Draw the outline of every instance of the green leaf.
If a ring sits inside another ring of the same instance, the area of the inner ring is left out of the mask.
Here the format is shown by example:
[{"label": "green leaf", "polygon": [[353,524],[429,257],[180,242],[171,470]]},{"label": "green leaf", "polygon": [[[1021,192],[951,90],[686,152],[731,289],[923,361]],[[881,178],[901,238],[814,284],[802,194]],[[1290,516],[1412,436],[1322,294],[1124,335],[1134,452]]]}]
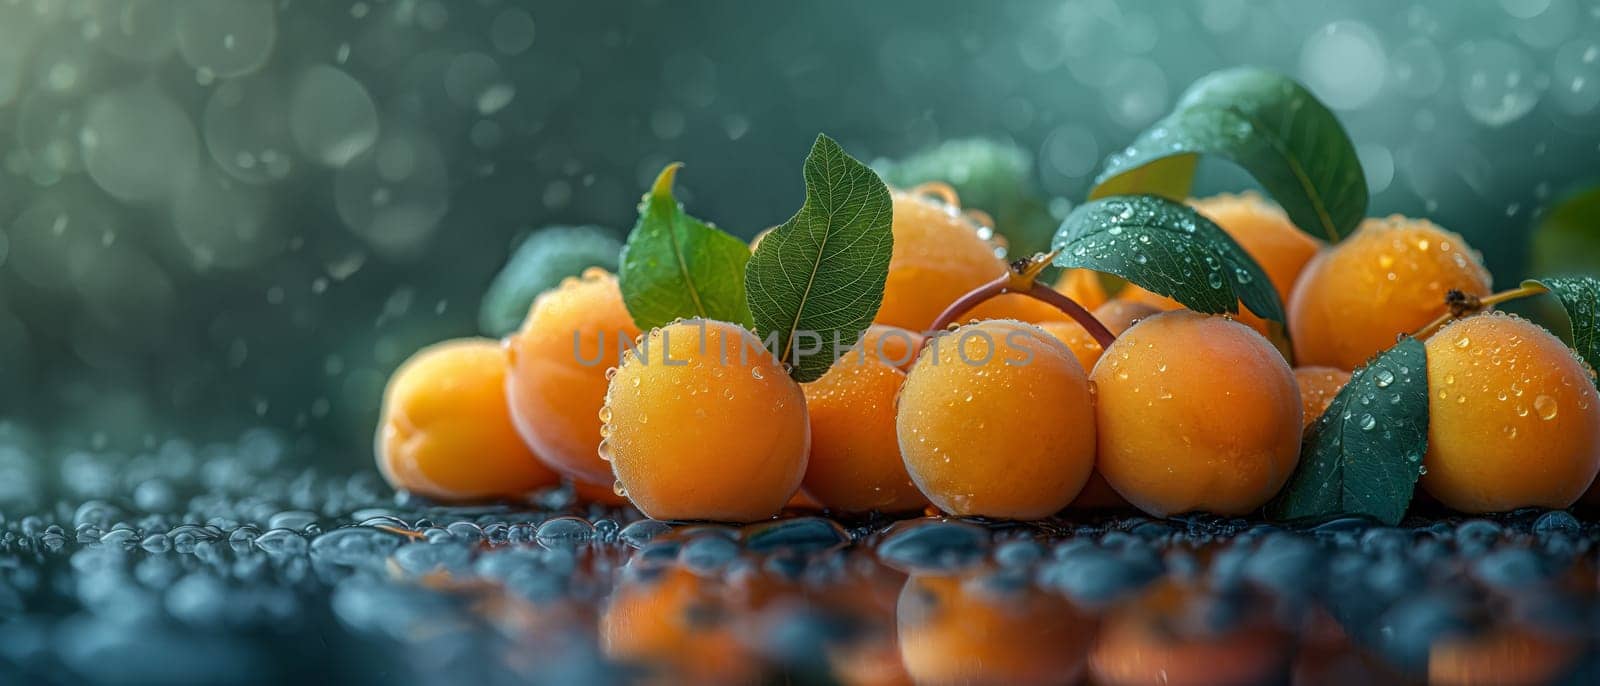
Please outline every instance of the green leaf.
[{"label": "green leaf", "polygon": [[1149,192],[1180,200],[1189,196],[1198,154],[1214,154],[1234,162],[1252,175],[1276,200],[1300,229],[1334,243],[1352,231],[1366,214],[1368,190],[1355,148],[1338,119],[1304,87],[1280,73],[1256,68],[1237,68],[1209,74],[1191,85],[1172,112],[1139,135],[1129,148],[1110,157],[1089,198]]},{"label": "green leaf", "polygon": [[551,226],[531,234],[517,246],[508,262],[494,278],[482,299],[479,315],[479,326],[486,335],[498,337],[508,334],[520,327],[534,300],[540,293],[555,288],[565,278],[579,275],[589,267],[600,267],[610,271],[616,271],[622,244],[607,230],[593,226]]},{"label": "green leaf", "polygon": [[1600,273],[1600,185],[1593,185],[1568,194],[1545,215],[1533,230],[1531,272],[1541,274]]},{"label": "green leaf", "polygon": [[807,199],[797,214],[763,238],[745,270],[745,283],[758,333],[766,339],[797,381],[813,381],[827,371],[839,351],[857,341],[870,323],[881,303],[892,250],[892,203],[887,187],[871,169],[846,154],[834,140],[820,134],[803,164]]},{"label": "green leaf", "polygon": [[1154,195],[1115,196],[1087,203],[1072,211],[1058,229],[1053,247],[1059,252],[1053,263],[1064,268],[1087,268],[1114,274],[1153,292],[1176,300],[1192,310],[1207,313],[1237,312],[1240,301],[1262,319],[1284,322],[1284,311],[1276,290],[1263,270],[1227,233],[1187,205]]},{"label": "green leaf", "polygon": [[1522,285],[1527,286],[1536,284],[1549,289],[1552,294],[1556,295],[1567,315],[1571,326],[1571,345],[1592,369],[1600,369],[1600,279],[1586,276],[1573,277],[1554,277],[1527,281]]},{"label": "green leaf", "polygon": [[1033,177],[1034,159],[1029,151],[1009,141],[974,138],[949,140],[900,160],[877,160],[873,165],[887,183],[906,189],[927,182],[949,183],[957,192],[964,207],[980,209],[992,215],[996,225],[992,228],[1006,239],[1009,254],[1020,257],[1047,251],[1057,222],[1050,214],[1046,200]]},{"label": "green leaf", "polygon": [[1357,514],[1370,516],[1391,525],[1399,523],[1410,503],[1427,446],[1429,414],[1425,347],[1420,341],[1407,337],[1359,368],[1305,437],[1299,466],[1282,492],[1266,509],[1270,518],[1282,520]]},{"label": "green leaf", "polygon": [[685,213],[671,191],[680,163],[673,163],[665,167],[639,205],[639,217],[622,252],[619,284],[626,307],[641,331],[659,327],[681,318],[706,318],[749,326],[752,322],[746,301],[743,271],[751,255],[747,243]]}]

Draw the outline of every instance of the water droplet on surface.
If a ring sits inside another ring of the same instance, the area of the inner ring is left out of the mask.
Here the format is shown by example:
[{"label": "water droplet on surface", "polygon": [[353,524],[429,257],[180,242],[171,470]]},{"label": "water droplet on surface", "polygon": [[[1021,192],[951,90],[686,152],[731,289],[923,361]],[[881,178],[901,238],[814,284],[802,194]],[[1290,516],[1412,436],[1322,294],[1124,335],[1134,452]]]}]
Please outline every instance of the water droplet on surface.
[{"label": "water droplet on surface", "polygon": [[1555,419],[1557,416],[1559,408],[1558,403],[1554,398],[1546,395],[1538,395],[1534,401],[1534,409],[1542,420],[1549,421]]}]

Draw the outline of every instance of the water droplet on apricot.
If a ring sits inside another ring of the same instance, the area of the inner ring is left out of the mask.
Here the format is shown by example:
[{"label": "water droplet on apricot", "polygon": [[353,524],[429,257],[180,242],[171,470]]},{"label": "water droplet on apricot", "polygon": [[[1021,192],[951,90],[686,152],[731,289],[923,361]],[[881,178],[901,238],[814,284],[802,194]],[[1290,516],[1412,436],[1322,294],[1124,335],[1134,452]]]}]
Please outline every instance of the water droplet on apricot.
[{"label": "water droplet on apricot", "polygon": [[1559,409],[1557,401],[1551,397],[1546,395],[1539,395],[1534,402],[1534,408],[1542,419],[1548,421],[1555,419]]}]

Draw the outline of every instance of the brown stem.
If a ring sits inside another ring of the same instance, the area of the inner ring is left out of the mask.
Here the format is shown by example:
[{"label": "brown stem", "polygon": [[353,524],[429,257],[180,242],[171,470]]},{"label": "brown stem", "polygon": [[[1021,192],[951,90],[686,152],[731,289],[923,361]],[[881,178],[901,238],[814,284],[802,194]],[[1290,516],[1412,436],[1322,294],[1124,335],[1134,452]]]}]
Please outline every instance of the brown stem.
[{"label": "brown stem", "polygon": [[1014,262],[1006,273],[968,292],[950,304],[936,319],[929,329],[935,333],[942,331],[964,314],[991,298],[1011,293],[1028,296],[1052,305],[1076,321],[1105,349],[1114,341],[1115,335],[1088,311],[1070,298],[1037,281],[1037,276],[1053,259],[1054,253],[1039,256]]},{"label": "brown stem", "polygon": [[1467,316],[1508,301],[1547,293],[1548,289],[1539,283],[1527,283],[1519,287],[1481,298],[1453,289],[1446,294],[1447,312],[1417,331],[1413,337],[1419,340],[1424,340],[1455,319]]}]

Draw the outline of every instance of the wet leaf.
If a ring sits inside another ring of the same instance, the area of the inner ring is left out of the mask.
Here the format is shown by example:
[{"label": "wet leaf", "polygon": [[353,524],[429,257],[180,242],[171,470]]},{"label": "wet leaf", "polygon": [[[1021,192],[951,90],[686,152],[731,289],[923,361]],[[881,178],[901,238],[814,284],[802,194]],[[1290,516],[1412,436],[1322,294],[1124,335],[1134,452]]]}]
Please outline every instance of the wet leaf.
[{"label": "wet leaf", "polygon": [[1261,318],[1282,322],[1285,315],[1275,287],[1256,262],[1223,230],[1187,205],[1154,195],[1117,196],[1090,202],[1075,208],[1058,229],[1053,247],[1060,252],[1053,263],[1064,268],[1087,268],[1114,274],[1155,293],[1175,299],[1192,310],[1208,313],[1237,312],[1240,302]]},{"label": "wet leaf", "polygon": [[908,188],[927,182],[949,183],[957,192],[964,207],[984,210],[995,219],[995,231],[1006,239],[1009,254],[1019,257],[1047,251],[1057,222],[1050,214],[1046,200],[1033,176],[1034,159],[1029,151],[1009,141],[974,138],[947,141],[900,160],[877,160],[873,166],[888,183],[901,188]]},{"label": "wet leaf", "polygon": [[802,382],[818,379],[831,365],[837,352],[859,340],[881,304],[892,248],[892,203],[886,186],[871,169],[848,155],[834,140],[819,135],[804,163],[806,198],[800,212],[763,238],[745,270],[745,283],[758,334],[771,343],[776,354],[791,367],[791,376]]},{"label": "wet leaf", "polygon": [[1127,149],[1111,156],[1090,194],[1090,199],[1136,193],[1152,193],[1179,200],[1189,195],[1198,154],[1210,154],[1226,158],[1248,171],[1276,200],[1300,229],[1334,243],[1353,230],[1366,213],[1369,192],[1354,146],[1337,118],[1304,87],[1283,74],[1257,68],[1238,68],[1212,73],[1190,85],[1173,112],[1139,135]]},{"label": "wet leaf", "polygon": [[752,320],[746,303],[743,273],[751,254],[747,243],[685,213],[671,191],[680,164],[674,163],[663,169],[649,193],[641,201],[638,220],[621,255],[619,283],[623,299],[636,324],[642,331],[661,326],[680,318],[707,318],[749,326]]},{"label": "wet leaf", "polygon": [[1600,273],[1600,185],[1593,185],[1567,195],[1544,216],[1533,230],[1531,269],[1533,273],[1549,274]]},{"label": "wet leaf", "polygon": [[1592,369],[1600,369],[1600,279],[1587,276],[1572,277],[1554,277],[1527,281],[1524,285],[1538,284],[1547,288],[1557,297],[1568,317],[1571,327],[1571,335],[1569,343]]},{"label": "wet leaf", "polygon": [[593,266],[615,271],[622,244],[607,230],[593,226],[551,226],[530,235],[519,244],[506,264],[496,276],[485,293],[480,307],[479,321],[482,332],[495,337],[506,335],[520,327],[534,300],[540,293],[558,286],[563,279],[577,275]]},{"label": "wet leaf", "polygon": [[1427,447],[1429,415],[1425,347],[1420,341],[1407,337],[1360,368],[1305,436],[1298,468],[1276,500],[1267,506],[1268,517],[1280,520],[1359,514],[1370,516],[1391,525],[1398,523],[1410,504]]}]

